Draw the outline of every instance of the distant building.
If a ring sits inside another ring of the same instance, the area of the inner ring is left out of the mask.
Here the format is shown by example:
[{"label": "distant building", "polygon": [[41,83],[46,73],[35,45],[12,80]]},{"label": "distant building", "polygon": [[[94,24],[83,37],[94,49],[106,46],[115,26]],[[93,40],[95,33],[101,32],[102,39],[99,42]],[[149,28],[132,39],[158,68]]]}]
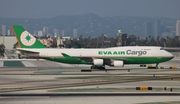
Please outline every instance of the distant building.
[{"label": "distant building", "polygon": [[59,32],[58,29],[54,29],[54,37],[58,37],[59,36]]},{"label": "distant building", "polygon": [[71,37],[62,37],[63,41],[70,40],[71,40]]},{"label": "distant building", "polygon": [[134,42],[135,43],[137,38],[136,37],[135,35],[129,35],[128,38],[129,40],[130,38],[131,42]]},{"label": "distant building", "polygon": [[51,40],[45,39],[39,39],[40,42],[48,47],[50,47],[51,44],[52,46]]},{"label": "distant building", "polygon": [[48,29],[50,28],[46,27],[43,27],[43,35],[48,35]]},{"label": "distant building", "polygon": [[40,42],[48,47],[53,46],[51,45],[56,45],[53,47],[57,47],[57,39],[55,38],[50,38],[52,37],[48,38],[45,38],[39,39]]},{"label": "distant building", "polygon": [[166,38],[168,36],[169,37],[173,37],[173,33],[165,32],[163,32],[162,35],[163,38]]},{"label": "distant building", "polygon": [[63,44],[65,41],[66,44],[64,45],[70,45],[72,40],[72,38],[70,37],[62,37]]},{"label": "distant building", "polygon": [[162,29],[164,29],[162,35],[163,38],[166,38],[168,36],[169,37],[173,37],[174,35],[172,29],[172,27],[171,26],[167,26]]},{"label": "distant building", "polygon": [[153,23],[151,22],[145,22],[144,26],[145,32],[145,37],[153,36]]},{"label": "distant building", "polygon": [[161,22],[159,19],[156,19],[154,22],[154,38],[158,37],[159,35],[161,38],[162,35]]},{"label": "distant building", "polygon": [[38,31],[36,29],[34,32],[34,36],[38,36]]},{"label": "distant building", "polygon": [[58,47],[62,47],[64,44],[63,39],[59,37],[57,39],[57,45]]},{"label": "distant building", "polygon": [[6,35],[10,36],[11,35],[11,31],[12,30],[8,29],[8,34]]},{"label": "distant building", "polygon": [[43,31],[38,31],[38,37],[42,37],[43,35]]},{"label": "distant building", "polygon": [[7,35],[6,32],[6,25],[2,25],[2,35]]},{"label": "distant building", "polygon": [[177,20],[176,25],[176,36],[180,36],[180,20]]},{"label": "distant building", "polygon": [[76,38],[77,38],[77,29],[73,29],[73,37]]},{"label": "distant building", "polygon": [[15,37],[16,36],[0,36],[0,44],[4,44],[6,49],[11,50],[13,49],[13,46],[16,42],[17,44],[17,41]]},{"label": "distant building", "polygon": [[117,43],[117,46],[122,46],[122,34],[121,30],[118,30],[117,34],[117,38],[118,38],[116,45]]}]

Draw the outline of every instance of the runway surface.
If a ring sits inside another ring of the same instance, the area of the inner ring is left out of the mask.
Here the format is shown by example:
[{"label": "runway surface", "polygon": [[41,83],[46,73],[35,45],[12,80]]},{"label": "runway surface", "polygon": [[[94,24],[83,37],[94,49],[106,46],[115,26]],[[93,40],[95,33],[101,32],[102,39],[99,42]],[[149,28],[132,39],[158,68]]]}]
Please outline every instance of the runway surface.
[{"label": "runway surface", "polygon": [[[132,104],[136,103],[157,102],[180,101],[180,80],[180,58],[176,57],[176,58],[168,62],[162,63],[159,65],[159,69],[149,69],[146,67],[141,67],[138,65],[125,65],[125,67],[121,68],[106,67],[108,70],[97,70],[93,69],[88,72],[81,72],[83,68],[83,70],[89,70],[91,66],[87,65],[72,65],[60,63],[53,62],[44,60],[4,60],[0,60],[0,104],[55,104],[59,103],[66,104],[70,104],[74,103],[81,104],[99,103],[110,104]],[[178,67],[174,69],[170,69],[171,66],[175,66]],[[142,87],[142,90],[137,90],[137,87]],[[151,90],[147,90],[146,87],[151,87]]]}]

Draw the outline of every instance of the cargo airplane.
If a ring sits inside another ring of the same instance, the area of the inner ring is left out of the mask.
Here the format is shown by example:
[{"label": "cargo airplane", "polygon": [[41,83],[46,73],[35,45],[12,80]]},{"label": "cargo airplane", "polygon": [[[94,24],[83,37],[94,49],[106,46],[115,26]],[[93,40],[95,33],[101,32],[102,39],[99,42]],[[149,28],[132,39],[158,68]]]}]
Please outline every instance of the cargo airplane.
[{"label": "cargo airplane", "polygon": [[13,25],[12,28],[18,42],[18,44],[20,48],[17,48],[17,52],[18,51],[22,54],[26,54],[27,56],[40,59],[44,59],[57,62],[72,64],[87,64],[92,65],[90,69],[105,69],[105,65],[116,67],[122,67],[127,64],[156,64],[157,67],[159,63],[171,60],[174,56],[170,53],[164,50],[163,48],[155,46],[129,46],[121,47],[101,48],[81,48],[77,49],[69,48],[48,48],[44,45],[37,39],[21,26],[19,25]]}]

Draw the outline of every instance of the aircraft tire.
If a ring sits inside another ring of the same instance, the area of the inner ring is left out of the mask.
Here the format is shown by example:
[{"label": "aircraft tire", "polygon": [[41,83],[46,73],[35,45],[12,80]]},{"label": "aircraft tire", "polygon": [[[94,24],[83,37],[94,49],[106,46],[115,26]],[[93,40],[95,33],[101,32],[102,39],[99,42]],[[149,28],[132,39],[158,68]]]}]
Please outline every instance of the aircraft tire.
[{"label": "aircraft tire", "polygon": [[103,70],[105,70],[105,67],[103,65],[102,67],[98,67],[98,69]]},{"label": "aircraft tire", "polygon": [[91,69],[95,69],[95,66],[93,65],[92,64]]}]

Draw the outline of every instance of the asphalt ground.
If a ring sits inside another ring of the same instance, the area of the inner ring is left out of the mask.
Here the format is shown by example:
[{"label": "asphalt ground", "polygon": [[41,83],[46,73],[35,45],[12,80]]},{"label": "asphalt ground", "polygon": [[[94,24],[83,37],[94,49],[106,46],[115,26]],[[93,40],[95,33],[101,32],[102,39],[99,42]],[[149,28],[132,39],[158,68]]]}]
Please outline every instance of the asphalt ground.
[{"label": "asphalt ground", "polygon": [[[162,102],[179,101],[180,83],[179,84],[180,76],[180,61],[178,57],[168,62],[162,63],[158,66],[163,68],[156,69],[149,69],[146,67],[141,67],[138,65],[126,65],[125,67],[121,68],[106,67],[108,71],[100,70],[92,70],[89,72],[81,72],[82,69],[89,70],[90,65],[71,65],[59,63],[52,62],[44,60],[0,60],[0,104],[34,104],[38,103],[47,104],[63,103],[70,104],[74,103],[81,104],[97,103],[114,104],[132,104],[137,103],[158,102]],[[142,90],[136,90],[137,87],[141,87],[145,89]],[[170,69],[171,66],[175,66],[178,67],[174,69]],[[152,90],[147,90],[146,87],[152,87]]]}]

